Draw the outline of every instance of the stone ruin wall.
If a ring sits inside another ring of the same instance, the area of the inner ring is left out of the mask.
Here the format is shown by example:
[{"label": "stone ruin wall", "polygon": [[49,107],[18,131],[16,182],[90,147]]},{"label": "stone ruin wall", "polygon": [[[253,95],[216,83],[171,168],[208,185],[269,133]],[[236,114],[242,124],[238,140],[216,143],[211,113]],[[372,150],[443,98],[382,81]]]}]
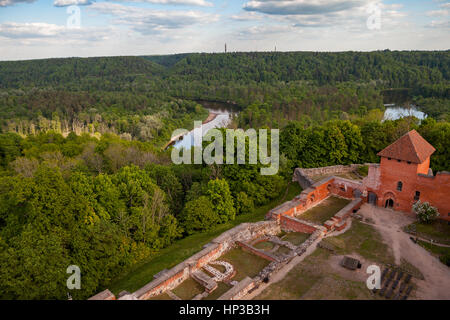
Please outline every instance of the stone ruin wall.
[{"label": "stone ruin wall", "polygon": [[[173,289],[189,278],[192,273],[200,269],[208,263],[217,259],[239,243],[244,243],[262,236],[279,234],[281,230],[307,233],[312,234],[311,240],[306,242],[307,247],[319,236],[326,232],[326,227],[295,218],[298,215],[319,203],[333,194],[347,198],[354,198],[354,190],[362,188],[363,183],[333,176],[313,184],[308,175],[351,172],[362,165],[351,165],[309,169],[296,169],[294,174],[293,181],[311,181],[310,185],[298,196],[293,200],[285,203],[271,210],[265,218],[269,220],[255,223],[244,223],[225,232],[203,247],[204,249],[171,269],[163,271],[154,276],[154,280],[135,292],[131,296],[140,300],[145,300]],[[263,280],[258,277],[248,280],[239,287],[234,287],[227,292],[227,299],[239,299]],[[274,261],[261,273],[272,274],[284,265]],[[345,215],[352,213],[350,209]],[[353,210],[357,206],[351,206]]]},{"label": "stone ruin wall", "polygon": [[142,288],[136,291],[133,295],[140,300],[145,300],[163,293],[168,290],[174,289],[184,281],[189,278],[191,274],[204,266],[210,262],[215,260],[231,249],[234,248],[237,242],[246,242],[264,235],[275,235],[281,232],[280,226],[274,221],[263,221],[255,223],[244,223],[236,227],[225,232],[204,247],[204,249],[173,268],[169,270],[161,272],[154,280]]},{"label": "stone ruin wall", "polygon": [[365,164],[354,164],[343,166],[345,165],[340,165],[324,167],[314,168],[296,168],[293,177],[293,181],[299,182],[299,183],[304,190],[314,185],[314,181],[312,179],[313,176],[329,175],[331,176],[336,174],[340,174],[352,172],[363,166],[370,166],[372,165],[367,163]]},{"label": "stone ruin wall", "polygon": [[300,220],[293,217],[291,217],[287,215],[281,215],[280,218],[280,222],[283,230],[285,231],[298,232],[311,234],[318,230],[320,230],[321,226],[319,225],[314,224],[304,220]]}]

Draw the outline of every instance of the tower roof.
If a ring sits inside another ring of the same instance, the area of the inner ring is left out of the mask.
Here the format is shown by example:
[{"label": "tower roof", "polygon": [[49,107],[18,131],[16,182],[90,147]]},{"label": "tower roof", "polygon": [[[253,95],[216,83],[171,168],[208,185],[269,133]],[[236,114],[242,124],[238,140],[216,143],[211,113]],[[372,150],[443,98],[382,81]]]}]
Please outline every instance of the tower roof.
[{"label": "tower roof", "polygon": [[384,149],[377,154],[378,156],[383,157],[396,159],[398,160],[409,161],[413,163],[422,163],[437,150],[423,138],[416,130],[412,130]]}]

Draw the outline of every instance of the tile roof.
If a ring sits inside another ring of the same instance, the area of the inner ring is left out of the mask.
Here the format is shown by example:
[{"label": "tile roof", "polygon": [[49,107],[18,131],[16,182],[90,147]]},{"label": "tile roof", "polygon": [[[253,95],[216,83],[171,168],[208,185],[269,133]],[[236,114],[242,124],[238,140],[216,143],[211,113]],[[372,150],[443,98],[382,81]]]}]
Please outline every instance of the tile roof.
[{"label": "tile roof", "polygon": [[408,161],[419,164],[423,162],[437,150],[423,138],[416,130],[412,130],[384,149],[377,154],[378,156],[382,157],[391,158],[399,160]]}]

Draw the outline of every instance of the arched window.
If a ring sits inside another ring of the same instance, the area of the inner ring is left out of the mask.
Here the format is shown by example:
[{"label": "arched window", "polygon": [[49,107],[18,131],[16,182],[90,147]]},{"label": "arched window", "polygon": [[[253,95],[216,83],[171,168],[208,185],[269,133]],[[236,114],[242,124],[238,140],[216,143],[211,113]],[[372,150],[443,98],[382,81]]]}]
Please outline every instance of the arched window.
[{"label": "arched window", "polygon": [[402,191],[403,185],[403,184],[400,180],[397,184],[397,189],[398,191]]}]

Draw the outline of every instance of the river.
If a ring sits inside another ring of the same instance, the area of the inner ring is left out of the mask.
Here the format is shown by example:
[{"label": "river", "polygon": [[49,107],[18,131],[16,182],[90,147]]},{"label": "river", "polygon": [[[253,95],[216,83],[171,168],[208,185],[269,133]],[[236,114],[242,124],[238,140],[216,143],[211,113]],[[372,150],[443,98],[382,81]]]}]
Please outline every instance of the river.
[{"label": "river", "polygon": [[404,117],[413,116],[421,120],[425,119],[427,116],[425,113],[418,110],[416,106],[412,105],[411,106],[410,108],[404,107],[400,107],[394,104],[385,104],[386,110],[385,108],[384,119],[382,120],[396,120]]},{"label": "river", "polygon": [[174,144],[174,147],[178,149],[184,148],[189,149],[193,146],[195,146],[194,139],[194,134],[201,132],[203,137],[210,129],[217,128],[226,128],[231,122],[234,116],[238,115],[238,108],[232,104],[220,102],[202,101],[196,101],[209,111],[210,115],[200,128],[193,129]]}]

